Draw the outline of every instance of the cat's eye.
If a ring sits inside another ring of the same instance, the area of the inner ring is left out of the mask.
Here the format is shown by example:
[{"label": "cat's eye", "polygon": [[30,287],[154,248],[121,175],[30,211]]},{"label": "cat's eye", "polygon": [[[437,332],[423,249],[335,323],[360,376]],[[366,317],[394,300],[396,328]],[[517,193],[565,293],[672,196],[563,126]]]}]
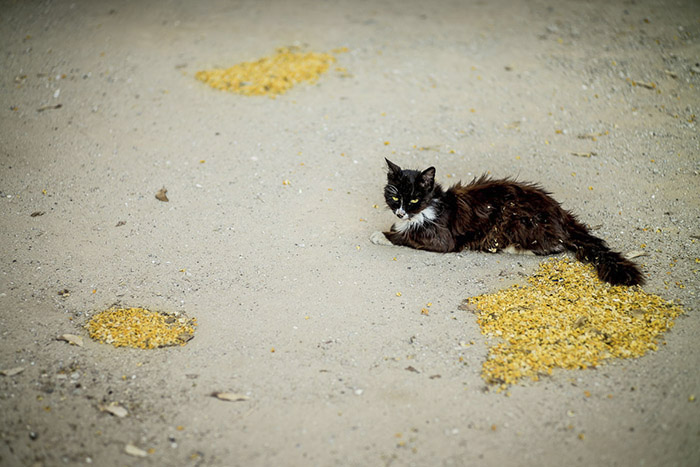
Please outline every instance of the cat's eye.
[{"label": "cat's eye", "polygon": [[410,200],[410,203],[413,204],[418,203],[419,199],[414,199]]},{"label": "cat's eye", "polygon": [[393,201],[399,201],[399,198],[394,196],[391,197]]}]

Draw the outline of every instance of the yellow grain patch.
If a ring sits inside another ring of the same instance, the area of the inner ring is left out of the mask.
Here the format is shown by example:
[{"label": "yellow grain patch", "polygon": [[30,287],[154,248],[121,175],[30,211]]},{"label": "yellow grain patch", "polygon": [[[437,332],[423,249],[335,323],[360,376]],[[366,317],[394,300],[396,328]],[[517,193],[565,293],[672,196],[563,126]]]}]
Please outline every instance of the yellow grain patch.
[{"label": "yellow grain patch", "polygon": [[92,317],[85,326],[91,338],[97,341],[114,345],[116,347],[131,347],[145,349],[177,345],[184,345],[194,336],[195,318],[190,319],[181,315],[177,316],[148,310],[143,308],[118,308],[114,307],[101,312]]},{"label": "yellow grain patch", "polygon": [[[213,88],[250,96],[255,95],[267,95],[272,97],[283,94],[295,85],[304,81],[315,82],[335,61],[335,57],[327,53],[303,52],[297,47],[285,47],[277,49],[276,55],[264,57],[252,62],[243,62],[226,69],[215,69],[199,71],[195,74],[195,78],[208,84]],[[335,49],[341,52],[345,49]]]},{"label": "yellow grain patch", "polygon": [[495,339],[482,368],[482,377],[491,384],[512,384],[527,376],[536,381],[541,375],[551,374],[554,368],[583,369],[600,365],[608,358],[629,358],[640,357],[648,351],[657,349],[657,338],[674,324],[673,320],[684,311],[680,306],[635,287],[612,286],[599,280],[592,266],[565,259],[544,261],[525,287],[516,285],[496,293],[473,297],[467,300],[476,307],[482,334]]}]

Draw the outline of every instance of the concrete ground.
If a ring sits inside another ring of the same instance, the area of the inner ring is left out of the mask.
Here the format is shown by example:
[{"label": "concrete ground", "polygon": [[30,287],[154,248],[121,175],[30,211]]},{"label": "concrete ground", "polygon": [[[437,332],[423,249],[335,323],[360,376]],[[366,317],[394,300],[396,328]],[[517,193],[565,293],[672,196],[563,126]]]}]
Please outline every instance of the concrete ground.
[{"label": "concrete ground", "polygon": [[[699,282],[700,214],[700,4],[696,1],[355,1],[154,1],[0,1],[0,370],[23,368],[19,374],[0,376],[0,465],[192,465],[213,466],[292,465],[540,465],[693,466],[700,460]],[[480,374],[488,350],[473,313],[456,308],[464,298],[498,290],[534,272],[541,258],[467,252],[444,255],[370,244],[368,235],[391,225],[393,215],[383,207],[384,157],[411,168],[437,167],[437,179],[445,185],[486,172],[541,183],[618,251],[643,250],[649,255],[638,259],[648,279],[645,290],[684,304],[685,312],[654,353],[584,371],[556,371],[551,377],[510,387],[510,397],[489,389]],[[301,84],[277,99],[218,92],[193,79],[196,71],[261,58],[288,44],[320,52],[349,48],[315,85]],[[188,314],[199,322],[196,337],[186,345],[149,351],[114,347],[89,340],[83,326],[91,315],[116,303]],[[248,400],[228,403],[210,396],[215,390],[243,394]],[[63,333],[80,334],[86,341],[81,348],[54,339]],[[112,402],[128,410],[123,419],[100,409]],[[153,197],[161,187],[167,188],[167,204]]]}]

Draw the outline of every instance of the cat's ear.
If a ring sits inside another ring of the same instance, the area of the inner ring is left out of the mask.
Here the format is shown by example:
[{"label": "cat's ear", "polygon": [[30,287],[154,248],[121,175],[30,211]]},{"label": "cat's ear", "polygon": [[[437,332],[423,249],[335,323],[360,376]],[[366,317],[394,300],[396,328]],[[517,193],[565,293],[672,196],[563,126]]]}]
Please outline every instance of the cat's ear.
[{"label": "cat's ear", "polygon": [[422,172],[420,176],[420,186],[428,190],[432,189],[434,185],[435,171],[435,167],[430,167]]},{"label": "cat's ear", "polygon": [[402,168],[392,162],[386,158],[385,159],[389,169],[389,175],[391,175],[398,176],[402,174]]}]

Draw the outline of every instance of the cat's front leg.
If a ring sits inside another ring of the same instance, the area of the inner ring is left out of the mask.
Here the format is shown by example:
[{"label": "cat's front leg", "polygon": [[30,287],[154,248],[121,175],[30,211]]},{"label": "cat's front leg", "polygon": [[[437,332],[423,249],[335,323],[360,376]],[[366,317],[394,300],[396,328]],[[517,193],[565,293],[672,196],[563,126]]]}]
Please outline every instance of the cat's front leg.
[{"label": "cat's front leg", "polygon": [[387,236],[384,232],[378,231],[374,231],[370,236],[370,240],[373,244],[380,245],[390,246],[394,244],[387,238]]}]

